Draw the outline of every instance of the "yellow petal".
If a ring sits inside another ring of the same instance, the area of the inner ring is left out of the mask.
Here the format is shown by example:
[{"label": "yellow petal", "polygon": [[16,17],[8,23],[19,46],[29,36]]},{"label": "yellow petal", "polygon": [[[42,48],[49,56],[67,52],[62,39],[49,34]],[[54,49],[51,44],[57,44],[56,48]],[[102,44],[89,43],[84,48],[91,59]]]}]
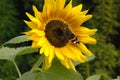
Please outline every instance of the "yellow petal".
[{"label": "yellow petal", "polygon": [[88,36],[81,36],[83,37],[78,37],[79,41],[85,44],[96,44],[97,40],[96,42],[96,39],[93,38]]},{"label": "yellow petal", "polygon": [[84,10],[86,11],[82,11],[81,14],[82,15],[86,15],[88,12],[88,10]]},{"label": "yellow petal", "polygon": [[45,65],[44,70],[46,70],[50,68],[52,63],[49,63],[48,57],[49,56],[45,57]]},{"label": "yellow petal", "polygon": [[[43,46],[45,43],[45,39],[46,38],[42,37],[38,39],[38,41],[37,45],[43,47]],[[43,52],[43,51],[42,50],[42,52]]]},{"label": "yellow petal", "polygon": [[86,46],[82,43],[81,43],[77,45],[80,50],[85,54],[91,56],[92,54],[93,53],[89,51]]},{"label": "yellow petal", "polygon": [[70,1],[67,5],[64,10],[67,12],[68,11],[72,9],[72,0],[70,0]]},{"label": "yellow petal", "polygon": [[[51,1],[46,0],[49,6],[49,8],[48,8],[50,13],[49,14],[49,19],[56,18],[57,11],[55,10],[59,8],[55,6],[58,4],[56,4],[56,0],[49,0]],[[46,16],[46,15],[45,14],[45,16]]]},{"label": "yellow petal", "polygon": [[52,63],[53,58],[55,57],[54,46],[50,46],[50,52],[49,59],[49,63]]},{"label": "yellow petal", "polygon": [[68,19],[69,17],[70,19],[72,7],[72,0],[70,0],[70,1],[66,6],[63,13],[63,16],[62,16],[65,21],[69,20]]},{"label": "yellow petal", "polygon": [[95,34],[97,30],[98,29],[89,29],[85,27],[75,27],[77,28],[72,28],[72,29],[76,36],[78,36],[89,35],[90,36]]},{"label": "yellow petal", "polygon": [[35,29],[33,28],[38,28],[38,25],[31,21],[28,21],[24,20],[24,21],[30,28]]},{"label": "yellow petal", "polygon": [[41,12],[39,11],[38,10],[33,4],[32,8],[33,7],[34,14],[36,18],[40,19],[40,21],[42,21],[41,16]]},{"label": "yellow petal", "polygon": [[36,18],[34,17],[30,14],[26,12],[26,14],[29,18],[29,19],[35,23],[39,24],[40,26],[40,21]]},{"label": "yellow petal", "polygon": [[45,32],[37,29],[33,29],[32,32],[37,34],[39,36],[44,36],[45,34]]},{"label": "yellow petal", "polygon": [[68,69],[70,69],[70,65],[68,64],[68,60],[66,59],[64,60],[60,60],[61,64],[62,64]]},{"label": "yellow petal", "polygon": [[49,56],[50,55],[49,51],[50,53],[50,49],[48,45],[47,46],[47,42],[46,44],[45,42],[46,46],[44,50],[44,52],[45,56]]},{"label": "yellow petal", "polygon": [[67,0],[56,0],[57,7],[58,9],[56,10],[60,10],[64,9],[65,1]]},{"label": "yellow petal", "polygon": [[82,54],[79,49],[74,46],[69,46],[70,51],[79,57],[79,62],[83,62],[87,61],[87,57]]},{"label": "yellow petal", "polygon": [[42,14],[43,19],[45,23],[51,18],[48,17],[52,17],[50,16],[52,7],[51,6],[52,4],[50,3],[54,0],[44,0],[44,4]]},{"label": "yellow petal", "polygon": [[70,51],[71,48],[69,50],[69,46],[71,45],[66,45],[65,47],[61,48],[62,53],[67,57],[75,61],[80,62],[81,60],[78,55],[74,54],[76,53],[71,52],[71,49]]},{"label": "yellow petal", "polygon": [[72,58],[73,60],[74,55],[69,51],[71,50],[67,50],[69,49],[65,47],[67,46],[60,48],[60,49],[65,56],[69,58]]},{"label": "yellow petal", "polygon": [[76,70],[74,65],[72,61],[72,60],[68,59],[68,62],[72,70],[73,69],[75,72]]},{"label": "yellow petal", "polygon": [[70,23],[74,24],[72,26],[80,25],[83,24],[83,23],[93,17],[91,16],[93,15],[83,15],[76,13],[73,14],[73,12],[71,13],[72,15],[69,19],[68,21],[70,25]]},{"label": "yellow petal", "polygon": [[46,44],[44,43],[40,50],[40,54],[43,54],[45,50],[46,46]]},{"label": "yellow petal", "polygon": [[63,19],[67,20],[66,17],[67,19],[68,15],[70,15],[70,13],[68,13],[72,8],[72,0],[70,0],[70,1],[66,6],[63,13]]},{"label": "yellow petal", "polygon": [[37,45],[37,42],[33,41],[32,44],[33,45],[30,47],[35,48],[41,47]]},{"label": "yellow petal", "polygon": [[88,15],[81,17],[80,24],[80,25],[86,21],[92,18],[92,15]]},{"label": "yellow petal", "polygon": [[53,6],[52,4],[53,7],[51,8],[54,9],[50,12],[54,12],[51,14],[53,14],[53,18],[56,19],[62,18],[62,17],[64,13],[63,11],[64,9],[65,1],[67,0],[53,0],[55,1]]},{"label": "yellow petal", "polygon": [[73,12],[76,12],[77,13],[81,11],[82,9],[82,4],[79,5],[74,7],[73,8]]},{"label": "yellow petal", "polygon": [[[76,11],[74,11],[78,9],[77,8],[74,10],[72,9],[68,9],[70,10],[66,12],[66,10],[64,13],[65,15],[63,19],[66,21],[67,21],[67,23],[74,27],[74,26],[79,25],[80,25],[91,18],[93,16],[91,15],[85,15],[86,12],[82,12],[78,11],[80,12]],[[80,6],[81,8],[81,5]],[[78,7],[79,7],[79,6],[78,5]],[[68,14],[68,12],[69,12],[69,13]]]},{"label": "yellow petal", "polygon": [[58,58],[58,59],[63,60],[64,60],[64,56],[60,50],[59,48],[55,48],[55,53]]},{"label": "yellow petal", "polygon": [[40,37],[45,35],[44,31],[41,31],[37,29],[32,29],[31,31],[25,32],[23,33],[26,34],[31,37],[33,37],[34,40],[34,37]]},{"label": "yellow petal", "polygon": [[38,36],[41,34],[37,34],[36,32],[32,32],[35,30],[30,30],[32,31],[25,32],[23,33],[27,35],[29,39],[34,41],[37,42],[38,42],[39,38],[42,37],[43,34],[40,35],[42,36]]}]

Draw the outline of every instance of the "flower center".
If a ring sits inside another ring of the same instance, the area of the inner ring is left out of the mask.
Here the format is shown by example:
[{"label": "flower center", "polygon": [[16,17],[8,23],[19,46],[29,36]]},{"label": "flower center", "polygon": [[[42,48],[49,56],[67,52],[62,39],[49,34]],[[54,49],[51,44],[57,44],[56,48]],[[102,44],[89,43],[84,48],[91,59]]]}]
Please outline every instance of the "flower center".
[{"label": "flower center", "polygon": [[46,24],[45,32],[45,36],[50,43],[52,45],[56,47],[60,47],[58,48],[63,47],[68,43],[68,38],[67,40],[65,33],[64,28],[66,25],[66,24],[59,20],[52,20]]}]

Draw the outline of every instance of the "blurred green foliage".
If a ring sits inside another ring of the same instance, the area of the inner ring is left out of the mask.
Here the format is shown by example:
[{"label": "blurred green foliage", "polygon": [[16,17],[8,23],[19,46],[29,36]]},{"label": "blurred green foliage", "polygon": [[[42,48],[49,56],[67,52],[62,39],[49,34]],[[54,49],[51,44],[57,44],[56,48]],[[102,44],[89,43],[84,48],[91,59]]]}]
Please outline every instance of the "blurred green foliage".
[{"label": "blurred green foliage", "polygon": [[15,7],[13,3],[13,1],[5,0],[1,0],[0,3],[0,33],[1,31],[0,36],[0,41],[5,40],[7,40],[11,38],[12,37],[16,36],[16,34],[18,34],[16,30],[18,29],[16,28],[18,24],[17,22],[17,18],[14,17],[18,14],[17,13]]},{"label": "blurred green foliage", "polygon": [[[120,58],[119,60],[120,52],[120,22],[120,18],[118,17],[120,13],[120,0],[73,0],[73,5],[75,6],[81,3],[83,4],[83,10],[88,9],[90,9],[89,10],[88,14],[92,14],[93,16],[93,18],[82,25],[89,27],[90,28],[97,28],[98,30],[97,34],[94,36],[97,40],[98,41],[96,45],[88,45],[89,49],[93,52],[96,57],[95,59],[89,62],[82,64],[81,64],[76,67],[79,72],[83,74],[85,78],[91,75],[96,74],[102,74],[103,78],[102,80],[108,80],[112,78],[116,78],[119,74],[120,77]],[[42,11],[44,0],[1,0],[0,3],[0,44],[18,35],[20,35],[20,32],[24,32],[27,28],[23,21],[24,19],[28,19],[27,18],[25,14],[26,11],[32,14],[33,14],[32,7],[33,4],[37,6],[40,11]],[[1,78],[4,80],[14,80],[19,76],[17,75],[16,74],[16,70],[13,68],[15,68],[11,62],[1,61],[0,62],[0,80]],[[36,55],[38,54],[31,55],[25,56],[21,56],[17,58],[17,63],[23,73],[31,68],[33,64],[36,60],[37,59]],[[71,0],[67,0],[68,3]]]}]

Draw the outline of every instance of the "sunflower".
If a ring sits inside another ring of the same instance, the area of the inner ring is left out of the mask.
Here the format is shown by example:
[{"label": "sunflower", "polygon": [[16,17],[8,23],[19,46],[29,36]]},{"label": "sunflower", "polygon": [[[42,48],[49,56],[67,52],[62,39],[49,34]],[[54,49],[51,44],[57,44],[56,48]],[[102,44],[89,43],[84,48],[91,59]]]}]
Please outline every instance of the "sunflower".
[{"label": "sunflower", "polygon": [[49,69],[52,64],[52,60],[56,57],[60,60],[61,64],[65,66],[68,69],[73,69],[74,71],[76,70],[74,65],[73,62],[74,61],[82,63],[88,60],[86,56],[91,56],[92,54],[87,48],[85,45],[86,44],[95,44],[96,42],[97,41],[93,38],[89,36],[93,35],[98,30],[96,29],[89,29],[80,25],[92,17],[92,15],[87,15],[88,10],[82,11],[81,12],[82,6],[82,4],[78,5],[79,6],[72,7],[72,0],[66,5],[65,6],[66,0],[44,0],[44,2],[43,11],[41,12],[33,5],[34,16],[26,12],[26,14],[30,20],[31,21],[23,21],[32,29],[29,31],[24,33],[29,37],[29,39],[33,41],[32,43],[32,47],[35,48],[40,48],[40,49],[39,53],[45,55],[45,68],[46,70]]}]

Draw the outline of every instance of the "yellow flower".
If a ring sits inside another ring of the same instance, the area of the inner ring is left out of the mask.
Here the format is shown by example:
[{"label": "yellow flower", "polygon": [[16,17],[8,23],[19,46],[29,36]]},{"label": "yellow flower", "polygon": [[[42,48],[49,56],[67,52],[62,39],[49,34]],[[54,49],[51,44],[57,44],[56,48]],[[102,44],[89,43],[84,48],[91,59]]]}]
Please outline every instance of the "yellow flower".
[{"label": "yellow flower", "polygon": [[97,41],[93,38],[89,36],[93,35],[98,30],[96,29],[89,29],[79,25],[86,21],[92,17],[92,15],[86,15],[88,11],[89,10],[83,11],[81,11],[82,7],[82,4],[78,5],[79,6],[72,7],[72,0],[66,5],[65,4],[66,0],[44,0],[44,4],[43,11],[41,12],[34,6],[33,5],[34,16],[33,16],[28,13],[25,14],[29,17],[30,21],[23,21],[32,29],[29,31],[24,33],[29,36],[29,39],[33,41],[32,43],[32,47],[35,48],[40,48],[40,54],[44,54],[45,56],[45,68],[46,70],[50,67],[55,56],[60,60],[61,64],[63,64],[67,69],[71,69],[75,70],[75,67],[72,61],[75,61],[83,63],[83,62],[87,61],[87,59],[86,55],[89,56],[93,55],[92,54],[86,47],[84,44],[95,44],[96,42]]}]

